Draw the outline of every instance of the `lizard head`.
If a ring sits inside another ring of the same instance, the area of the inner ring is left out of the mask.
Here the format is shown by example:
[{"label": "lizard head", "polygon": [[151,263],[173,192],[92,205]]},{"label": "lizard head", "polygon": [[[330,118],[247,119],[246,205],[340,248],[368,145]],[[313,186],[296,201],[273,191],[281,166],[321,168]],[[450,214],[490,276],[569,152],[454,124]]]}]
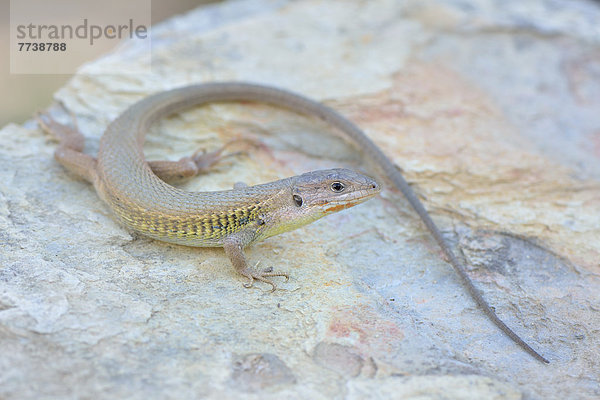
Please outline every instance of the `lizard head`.
[{"label": "lizard head", "polygon": [[262,238],[289,231],[310,223],[329,214],[349,208],[365,201],[377,195],[381,189],[380,184],[374,179],[348,169],[329,169],[310,172],[286,179],[290,184],[278,195],[279,209],[271,211],[274,223],[267,227]]},{"label": "lizard head", "polygon": [[305,214],[310,215],[318,214],[319,218],[326,215],[348,208],[363,202],[377,195],[381,189],[380,185],[374,179],[348,169],[330,169],[310,172],[297,176],[292,185],[292,200],[295,206]]}]

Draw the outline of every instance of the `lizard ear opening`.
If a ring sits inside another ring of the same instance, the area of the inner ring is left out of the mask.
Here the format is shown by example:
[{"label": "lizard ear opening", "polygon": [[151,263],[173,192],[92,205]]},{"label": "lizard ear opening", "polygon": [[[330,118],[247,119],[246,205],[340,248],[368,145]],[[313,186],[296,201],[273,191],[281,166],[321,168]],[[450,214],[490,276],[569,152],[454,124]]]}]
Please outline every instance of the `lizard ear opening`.
[{"label": "lizard ear opening", "polygon": [[297,207],[301,207],[303,204],[303,200],[301,196],[297,195],[293,195],[293,199]]}]

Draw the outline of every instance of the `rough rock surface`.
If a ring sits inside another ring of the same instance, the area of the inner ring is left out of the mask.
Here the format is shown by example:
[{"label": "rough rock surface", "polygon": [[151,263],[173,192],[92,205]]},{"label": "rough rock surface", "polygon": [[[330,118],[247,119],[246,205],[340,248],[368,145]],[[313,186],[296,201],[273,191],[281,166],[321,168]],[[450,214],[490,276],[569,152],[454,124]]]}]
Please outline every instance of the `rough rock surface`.
[{"label": "rough rock surface", "polygon": [[[74,179],[51,158],[55,146],[32,122],[22,126],[8,125],[0,131],[0,395],[7,399],[70,398],[342,398],[467,399],[600,398],[600,27],[600,4],[590,1],[437,1],[245,1],[222,2],[178,17],[153,28],[153,75],[143,76],[118,75],[136,62],[136,49],[125,44],[113,54],[88,65],[55,96],[74,112],[88,139],[87,150],[94,154],[104,127],[131,103],[154,92],[198,81],[247,80],[289,88],[332,105],[361,126],[405,172],[448,239],[467,262],[471,276],[501,317],[552,362],[546,366],[532,359],[498,331],[475,306],[421,223],[398,194],[387,190],[377,199],[250,248],[249,258],[290,272],[291,280],[273,294],[261,286],[245,291],[221,249],[191,249],[133,236],[117,224],[90,186]],[[192,190],[228,188],[238,181],[254,184],[322,167],[341,166],[370,170],[370,164],[356,156],[352,146],[334,135],[321,123],[263,105],[208,105],[159,122],[151,134],[145,150],[149,159],[177,158],[201,147],[213,149],[234,136],[250,136],[266,145],[219,165],[214,173],[185,184]],[[51,111],[67,119],[56,106]]]}]

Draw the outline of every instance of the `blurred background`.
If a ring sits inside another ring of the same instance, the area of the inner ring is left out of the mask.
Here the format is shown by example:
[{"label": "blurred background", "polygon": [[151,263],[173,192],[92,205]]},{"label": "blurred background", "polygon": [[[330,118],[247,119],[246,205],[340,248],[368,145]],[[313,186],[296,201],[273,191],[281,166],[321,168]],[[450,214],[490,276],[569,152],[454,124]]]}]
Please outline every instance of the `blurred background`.
[{"label": "blurred background", "polygon": [[[0,52],[3,56],[0,59],[0,127],[12,122],[21,123],[30,118],[35,111],[46,107],[52,102],[52,94],[69,79],[71,75],[34,75],[10,74],[9,44],[10,38],[9,34],[10,20],[10,0],[0,0]],[[213,3],[221,0],[174,0],[166,1],[152,0],[152,24],[155,24],[174,15],[182,13],[204,4]]]}]

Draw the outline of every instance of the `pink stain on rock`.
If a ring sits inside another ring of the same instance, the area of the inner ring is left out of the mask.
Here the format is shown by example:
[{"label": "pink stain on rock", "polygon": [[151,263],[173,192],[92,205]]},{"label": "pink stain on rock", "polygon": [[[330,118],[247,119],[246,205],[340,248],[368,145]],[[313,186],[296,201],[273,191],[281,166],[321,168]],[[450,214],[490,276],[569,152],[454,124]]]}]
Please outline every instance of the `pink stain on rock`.
[{"label": "pink stain on rock", "polygon": [[384,319],[368,307],[364,306],[359,306],[351,309],[343,309],[334,313],[327,332],[327,336],[337,338],[356,338],[357,342],[356,347],[366,347],[372,350],[375,348],[382,352],[388,352],[394,347],[393,344],[404,339],[404,333],[394,322]]}]

